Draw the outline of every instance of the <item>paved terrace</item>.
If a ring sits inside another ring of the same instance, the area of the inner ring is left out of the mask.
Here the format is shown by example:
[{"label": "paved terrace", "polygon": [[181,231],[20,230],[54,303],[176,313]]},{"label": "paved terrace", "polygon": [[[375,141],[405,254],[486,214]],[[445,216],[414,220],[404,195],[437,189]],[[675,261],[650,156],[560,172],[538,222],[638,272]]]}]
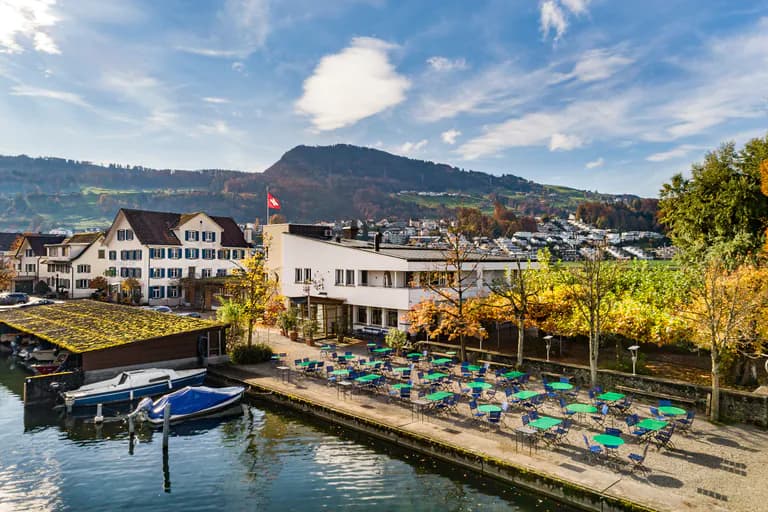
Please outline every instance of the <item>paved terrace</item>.
[{"label": "paved terrace", "polygon": [[[628,464],[617,466],[587,461],[582,432],[590,439],[601,431],[589,420],[576,423],[563,443],[555,447],[541,445],[530,454],[527,446],[516,446],[514,428],[521,425],[522,410],[511,409],[501,428],[492,428],[471,418],[467,399],[463,398],[456,411],[448,414],[426,413],[425,418],[414,417],[410,406],[382,395],[360,393],[337,396],[337,389],[320,377],[304,377],[294,370],[288,383],[278,375],[274,364],[221,368],[217,370],[250,384],[300,397],[306,400],[451,445],[460,446],[471,452],[503,461],[651,508],[664,511],[747,511],[768,510],[768,487],[764,482],[764,471],[768,462],[768,432],[744,425],[730,426],[714,425],[697,416],[689,435],[674,433],[672,449],[650,448],[645,464],[651,472],[630,471],[627,454],[642,453],[643,446],[625,434],[626,444],[619,448],[620,457]],[[293,367],[293,360],[306,357],[324,361],[319,348],[293,342],[272,332],[269,341],[275,351],[288,353],[287,366]],[[547,400],[541,414],[561,418],[560,407]],[[367,358],[367,347],[363,344],[341,348]],[[649,416],[647,404],[635,402],[633,409],[641,418]],[[534,379],[527,388],[540,391],[543,385]],[[627,430],[622,418],[615,417],[615,426]],[[500,392],[489,402],[498,404],[505,395]],[[589,403],[585,393],[577,401]]]}]

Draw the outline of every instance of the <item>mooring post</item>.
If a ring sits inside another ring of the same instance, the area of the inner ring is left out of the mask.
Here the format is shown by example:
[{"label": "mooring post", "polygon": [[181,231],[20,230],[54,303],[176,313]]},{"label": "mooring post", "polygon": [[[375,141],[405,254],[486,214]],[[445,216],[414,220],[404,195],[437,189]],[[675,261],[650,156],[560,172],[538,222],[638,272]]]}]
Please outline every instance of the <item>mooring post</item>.
[{"label": "mooring post", "polygon": [[133,455],[134,450],[135,438],[135,426],[134,419],[133,415],[129,415],[128,418],[129,440],[129,455]]},{"label": "mooring post", "polygon": [[163,423],[163,450],[167,452],[168,446],[168,442],[170,426],[171,407],[171,403],[166,403],[164,408]]},{"label": "mooring post", "polygon": [[94,423],[99,424],[103,422],[104,418],[102,412],[102,405],[100,402],[97,406],[96,416],[94,418]]}]

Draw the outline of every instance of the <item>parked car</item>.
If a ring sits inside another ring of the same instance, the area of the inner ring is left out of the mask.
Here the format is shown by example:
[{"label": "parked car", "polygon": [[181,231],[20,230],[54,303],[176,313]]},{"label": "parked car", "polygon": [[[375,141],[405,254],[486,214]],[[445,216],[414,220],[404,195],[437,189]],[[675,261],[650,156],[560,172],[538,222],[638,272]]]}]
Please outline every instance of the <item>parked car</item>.
[{"label": "parked car", "polygon": [[178,316],[181,316],[195,318],[201,318],[201,314],[197,312],[180,312],[182,313],[177,313]]},{"label": "parked car", "polygon": [[0,305],[13,305],[17,304],[26,303],[29,301],[29,297],[26,293],[16,292],[8,293],[0,294]]},{"label": "parked car", "polygon": [[160,305],[162,306],[155,306],[151,308],[153,310],[157,312],[166,313],[171,313],[172,311],[171,307]]}]

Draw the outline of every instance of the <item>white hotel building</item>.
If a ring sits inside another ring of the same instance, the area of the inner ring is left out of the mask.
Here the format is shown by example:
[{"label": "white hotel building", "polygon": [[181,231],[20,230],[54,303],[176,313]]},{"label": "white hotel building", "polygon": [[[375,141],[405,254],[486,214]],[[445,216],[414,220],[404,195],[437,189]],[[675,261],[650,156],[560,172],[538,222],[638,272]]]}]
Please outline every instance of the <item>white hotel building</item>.
[{"label": "white hotel building", "polygon": [[[364,330],[373,333],[383,333],[390,328],[408,329],[405,316],[408,310],[432,294],[418,285],[421,272],[446,271],[445,253],[439,250],[382,244],[354,239],[354,232],[345,237],[334,237],[330,229],[324,226],[287,224],[264,225],[265,244],[267,248],[266,269],[278,278],[282,293],[291,303],[304,306],[309,296],[313,317],[320,323],[320,336],[332,336],[342,325],[347,332]],[[487,293],[490,281],[504,275],[507,268],[516,267],[517,261],[506,257],[478,255],[476,260],[469,260],[468,265],[476,274],[473,278],[475,285],[469,291],[468,296]]]}]

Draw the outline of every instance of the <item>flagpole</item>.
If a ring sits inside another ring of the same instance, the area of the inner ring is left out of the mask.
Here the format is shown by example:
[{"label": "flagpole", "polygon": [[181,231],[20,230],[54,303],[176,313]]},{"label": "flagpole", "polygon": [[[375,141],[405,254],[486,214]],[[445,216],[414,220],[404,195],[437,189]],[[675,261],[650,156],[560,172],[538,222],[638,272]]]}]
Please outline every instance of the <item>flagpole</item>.
[{"label": "flagpole", "polygon": [[268,226],[269,222],[269,187],[267,184],[266,189],[266,223]]}]

